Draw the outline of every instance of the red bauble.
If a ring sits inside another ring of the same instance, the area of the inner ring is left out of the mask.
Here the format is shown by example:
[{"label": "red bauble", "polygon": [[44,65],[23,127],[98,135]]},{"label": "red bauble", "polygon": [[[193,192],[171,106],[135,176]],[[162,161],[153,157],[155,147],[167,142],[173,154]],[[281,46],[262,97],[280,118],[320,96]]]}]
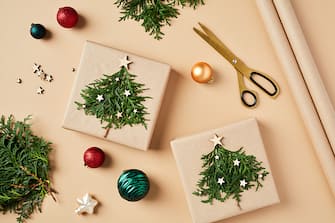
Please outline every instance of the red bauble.
[{"label": "red bauble", "polygon": [[99,167],[103,164],[105,159],[105,155],[103,151],[100,148],[96,147],[89,147],[84,153],[84,157],[83,155],[84,161],[85,166],[87,166],[91,168],[95,168]]},{"label": "red bauble", "polygon": [[67,28],[71,28],[75,26],[77,24],[78,20],[78,14],[74,8],[66,6],[68,7],[64,7],[60,8],[59,9],[57,13],[57,21],[62,27]]}]

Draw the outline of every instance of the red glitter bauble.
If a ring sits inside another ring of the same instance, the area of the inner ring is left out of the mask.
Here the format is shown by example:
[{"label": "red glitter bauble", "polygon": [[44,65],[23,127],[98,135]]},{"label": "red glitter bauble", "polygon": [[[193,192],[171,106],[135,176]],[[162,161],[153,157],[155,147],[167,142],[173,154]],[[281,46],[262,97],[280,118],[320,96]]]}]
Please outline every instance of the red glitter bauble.
[{"label": "red glitter bauble", "polygon": [[60,8],[59,9],[57,13],[57,21],[62,27],[67,28],[71,28],[75,26],[77,24],[79,16],[78,15],[78,14],[74,8],[70,7],[66,6],[68,7],[64,7]]},{"label": "red glitter bauble", "polygon": [[84,152],[84,156],[83,157],[85,166],[87,166],[91,168],[95,168],[99,167],[103,164],[105,159],[105,155],[103,151],[100,148],[96,147],[90,147]]}]

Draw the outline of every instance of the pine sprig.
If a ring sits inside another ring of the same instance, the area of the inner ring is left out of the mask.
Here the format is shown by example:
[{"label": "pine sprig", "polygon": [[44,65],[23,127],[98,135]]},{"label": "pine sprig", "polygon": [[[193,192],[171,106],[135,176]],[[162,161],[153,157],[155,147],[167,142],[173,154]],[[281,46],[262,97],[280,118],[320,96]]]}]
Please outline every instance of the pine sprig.
[{"label": "pine sprig", "polygon": [[[151,98],[147,96],[140,96],[144,91],[149,89],[144,88],[144,84],[135,82],[135,75],[131,74],[124,66],[117,72],[111,75],[103,75],[103,78],[95,80],[94,82],[86,86],[81,92],[81,96],[85,103],[75,102],[79,109],[83,109],[86,115],[92,115],[99,119],[106,131],[105,138],[111,128],[119,129],[126,125],[132,126],[138,124],[140,124],[147,128],[146,120],[148,121],[144,116],[148,114],[147,109],[143,104],[144,100]],[[104,99],[100,103],[97,99],[98,95],[102,95]],[[130,92],[129,96],[124,95],[126,90]],[[122,117],[117,117],[118,113],[122,113]]]},{"label": "pine sprig", "polygon": [[[217,144],[212,152],[209,153],[202,156],[203,163],[202,167],[203,171],[199,174],[203,177],[197,182],[197,190],[192,194],[205,198],[201,201],[204,203],[208,203],[212,204],[214,200],[217,200],[223,202],[230,198],[236,200],[238,207],[240,207],[241,197],[243,192],[256,186],[256,191],[264,185],[260,182],[264,180],[265,176],[269,174],[263,166],[262,168],[262,162],[257,161],[255,156],[246,154],[242,147],[236,151],[229,151],[221,145]],[[244,186],[241,186],[239,182],[244,180],[248,183]],[[218,183],[219,178],[223,178],[224,183]],[[239,165],[234,165],[235,160],[239,160]]]},{"label": "pine sprig", "polygon": [[37,210],[41,212],[41,207],[44,197],[48,194],[52,194],[51,184],[49,178],[48,172],[50,168],[49,164],[48,155],[51,149],[51,143],[33,134],[31,130],[30,126],[27,122],[31,119],[29,115],[23,122],[15,121],[13,116],[9,116],[7,120],[3,115],[0,120],[0,206],[0,211],[4,213],[11,212],[18,214],[17,222],[21,223],[28,219],[33,212]]},{"label": "pine sprig", "polygon": [[204,0],[117,0],[115,3],[119,9],[121,7],[121,14],[124,14],[120,17],[119,21],[123,21],[129,19],[134,20],[141,23],[145,30],[145,32],[149,32],[149,34],[154,36],[155,39],[161,39],[164,34],[161,30],[166,25],[170,26],[172,18],[177,18],[180,13],[176,7],[179,6],[187,6],[195,8],[200,5],[204,5]]}]

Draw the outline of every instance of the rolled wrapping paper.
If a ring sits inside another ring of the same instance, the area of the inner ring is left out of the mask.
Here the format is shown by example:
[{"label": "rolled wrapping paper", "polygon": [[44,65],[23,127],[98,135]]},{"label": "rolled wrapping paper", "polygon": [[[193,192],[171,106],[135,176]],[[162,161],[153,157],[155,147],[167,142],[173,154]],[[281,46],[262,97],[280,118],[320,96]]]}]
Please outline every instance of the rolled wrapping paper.
[{"label": "rolled wrapping paper", "polygon": [[[325,129],[320,120],[317,110],[310,95],[311,92],[308,89],[301,71],[303,71],[299,66],[297,59],[291,47],[275,7],[272,0],[257,0],[257,4],[261,15],[277,55],[282,66],[287,80],[305,125],[310,137],[324,173],[328,180],[329,185],[335,197],[335,157],[329,141],[326,134]],[[304,61],[305,64],[308,61]]]},{"label": "rolled wrapping paper", "polygon": [[290,0],[273,0],[276,9],[288,39],[306,84],[311,96],[328,139],[333,151],[335,156],[335,112],[332,104],[312,55],[306,41],[298,20],[295,14]]}]

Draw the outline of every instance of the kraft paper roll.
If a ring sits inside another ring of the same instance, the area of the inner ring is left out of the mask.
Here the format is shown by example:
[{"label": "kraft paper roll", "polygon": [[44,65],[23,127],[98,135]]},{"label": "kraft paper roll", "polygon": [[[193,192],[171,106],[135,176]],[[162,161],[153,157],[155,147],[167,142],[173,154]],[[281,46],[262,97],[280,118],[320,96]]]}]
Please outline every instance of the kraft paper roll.
[{"label": "kraft paper roll", "polygon": [[[325,131],[326,128],[323,126],[319,116],[325,114],[322,112],[326,112],[325,119],[332,113],[327,114],[326,109],[319,113],[318,112],[318,108],[314,103],[310,94],[313,93],[308,88],[305,82],[302,72],[307,72],[306,75],[316,75],[311,71],[315,72],[315,70],[310,67],[316,66],[313,61],[311,65],[305,65],[310,62],[308,57],[303,56],[302,62],[305,66],[303,70],[299,65],[297,56],[292,49],[284,28],[281,21],[274,4],[271,0],[257,0],[257,4],[261,15],[277,55],[282,66],[291,90],[301,115],[314,147],[316,153],[319,159],[320,163],[334,196],[335,196],[335,157],[328,138]],[[322,93],[318,93],[319,100],[323,100]],[[289,14],[294,16],[294,12],[291,7]],[[288,19],[285,24],[289,26],[291,25]],[[314,89],[314,91],[322,90],[322,86],[319,88]],[[299,38],[303,38],[303,36],[295,36],[299,42]],[[289,8],[282,7],[281,10],[284,11]],[[300,25],[295,22],[295,26]],[[323,102],[327,103],[327,98]],[[314,85],[319,84],[316,81]],[[300,52],[299,56],[304,53]],[[287,2],[282,4],[289,4]],[[308,51],[308,48],[304,49]]]},{"label": "kraft paper roll", "polygon": [[296,58],[308,89],[312,98],[314,104],[318,113],[326,134],[335,155],[335,112],[332,104],[324,85],[319,72],[309,48],[305,39],[304,35],[297,18],[294,12],[291,2],[288,0],[273,0],[275,6],[278,14],[285,30],[286,34]]}]

